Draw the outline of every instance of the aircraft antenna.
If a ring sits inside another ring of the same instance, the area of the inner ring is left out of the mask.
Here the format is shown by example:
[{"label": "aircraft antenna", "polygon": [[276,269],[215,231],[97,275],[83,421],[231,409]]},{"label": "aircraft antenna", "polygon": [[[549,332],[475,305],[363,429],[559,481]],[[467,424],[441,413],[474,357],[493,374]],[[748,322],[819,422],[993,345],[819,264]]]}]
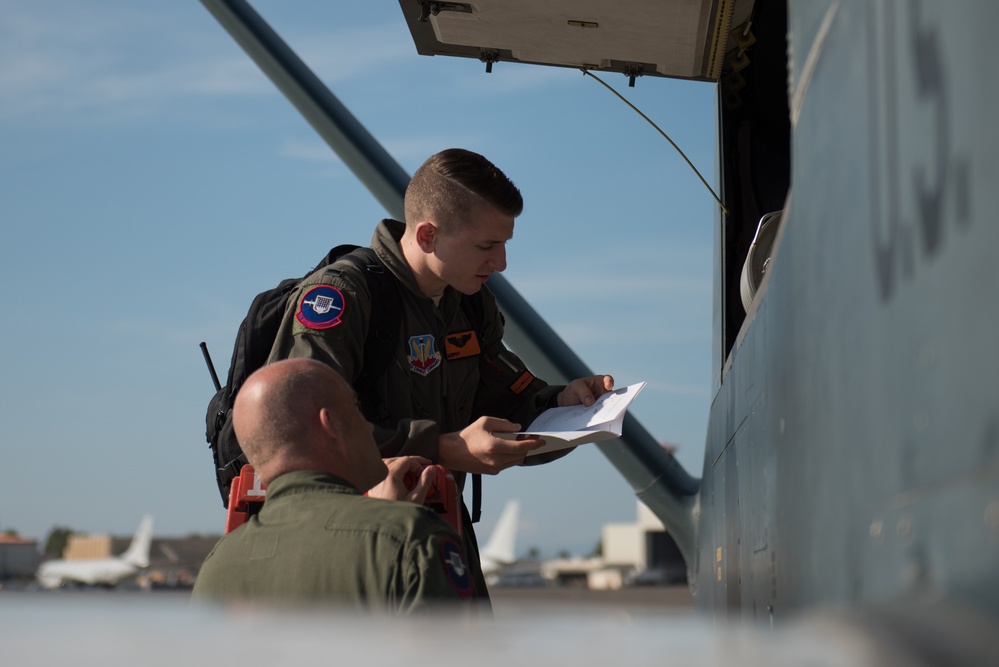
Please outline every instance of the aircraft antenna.
[{"label": "aircraft antenna", "polygon": [[592,77],[615,95],[643,118],[669,142],[698,177],[711,194],[726,215],[730,214],[727,208],[721,200],[698,170],[686,155],[674,141],[653,121],[639,109],[611,86],[585,68],[581,68],[582,74]]}]

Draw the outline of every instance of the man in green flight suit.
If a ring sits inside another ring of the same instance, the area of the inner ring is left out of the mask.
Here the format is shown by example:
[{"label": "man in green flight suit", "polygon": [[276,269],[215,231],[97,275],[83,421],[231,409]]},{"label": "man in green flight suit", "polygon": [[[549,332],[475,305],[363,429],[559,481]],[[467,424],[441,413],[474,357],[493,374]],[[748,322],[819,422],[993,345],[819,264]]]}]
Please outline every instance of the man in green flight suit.
[{"label": "man in green flight suit", "polygon": [[[565,386],[548,386],[503,344],[503,320],[494,298],[485,285],[491,275],[506,268],[506,243],[512,238],[515,218],[523,211],[521,192],[498,168],[481,155],[462,149],[449,149],[431,156],[415,173],[405,193],[405,223],[385,219],[376,227],[371,246],[382,266],[397,280],[402,310],[400,331],[387,344],[395,346],[394,357],[374,388],[381,404],[362,407],[375,426],[375,438],[383,457],[418,455],[449,469],[463,490],[466,474],[496,474],[513,465],[547,463],[567,451],[527,456],[545,443],[540,439],[506,440],[496,434],[518,432],[548,407],[594,403],[595,398],[614,387],[612,377],[601,375],[575,380]],[[291,297],[268,361],[300,356],[320,360],[340,372],[356,388],[362,371],[373,298],[363,271],[349,261],[340,260],[309,275]],[[471,520],[462,503],[464,544],[473,572],[475,597],[488,605],[488,592],[481,571]]]},{"label": "man in green flight suit", "polygon": [[[268,364],[251,375],[236,398],[233,414],[235,431],[249,462],[267,488],[267,499],[259,513],[221,539],[202,566],[192,596],[198,602],[241,600],[331,603],[365,611],[410,613],[470,599],[473,582],[458,534],[432,511],[419,504],[361,496],[375,486],[401,482],[401,475],[386,480],[387,469],[372,438],[372,426],[358,410],[356,394],[332,368],[315,360],[295,359]],[[417,494],[432,482],[432,468],[416,465],[426,471],[417,484]],[[379,495],[398,498],[412,494],[400,489],[383,488]]]}]

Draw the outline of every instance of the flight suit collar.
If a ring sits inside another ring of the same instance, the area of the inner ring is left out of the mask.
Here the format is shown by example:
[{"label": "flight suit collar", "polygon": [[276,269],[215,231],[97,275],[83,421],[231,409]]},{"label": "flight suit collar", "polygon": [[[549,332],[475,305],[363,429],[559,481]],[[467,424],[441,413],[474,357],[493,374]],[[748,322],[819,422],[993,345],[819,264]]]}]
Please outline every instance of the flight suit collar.
[{"label": "flight suit collar", "polygon": [[[393,219],[383,219],[377,226],[374,232],[371,244],[372,248],[385,265],[399,281],[403,286],[417,296],[429,300],[420,290],[415,277],[403,255],[400,243],[405,231],[405,224]],[[445,290],[438,309],[444,316],[445,321],[449,321],[457,309],[461,294],[449,286]]]},{"label": "flight suit collar", "polygon": [[267,488],[267,500],[272,500],[282,496],[305,492],[313,492],[319,490],[350,495],[360,495],[359,491],[352,485],[341,477],[323,471],[313,470],[301,470],[283,474],[271,481]]},{"label": "flight suit collar", "polygon": [[422,295],[420,291],[414,275],[403,255],[400,243],[405,230],[405,224],[392,219],[384,219],[377,225],[372,238],[371,246],[377,255],[402,285],[415,294]]}]

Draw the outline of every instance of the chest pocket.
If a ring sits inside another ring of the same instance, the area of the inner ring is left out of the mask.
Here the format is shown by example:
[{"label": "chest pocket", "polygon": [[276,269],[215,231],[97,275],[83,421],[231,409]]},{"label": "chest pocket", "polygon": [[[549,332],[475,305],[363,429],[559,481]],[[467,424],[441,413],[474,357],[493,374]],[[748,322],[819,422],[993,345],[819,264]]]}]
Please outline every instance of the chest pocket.
[{"label": "chest pocket", "polygon": [[446,360],[448,380],[454,397],[458,420],[463,422],[469,419],[476,390],[479,380],[479,364],[481,357],[481,347],[479,337],[474,329],[446,334],[444,342],[444,352]]},{"label": "chest pocket", "polygon": [[385,390],[393,406],[391,410],[397,418],[406,417],[428,418],[437,420],[446,431],[464,427],[468,423],[480,378],[480,363],[483,345],[481,335],[472,318],[476,316],[481,319],[481,297],[461,306],[462,312],[451,312],[444,318],[452,321],[445,334],[440,333],[442,323],[437,309],[429,312],[416,307],[405,311],[403,322],[403,348],[399,353],[396,383],[389,378]]}]

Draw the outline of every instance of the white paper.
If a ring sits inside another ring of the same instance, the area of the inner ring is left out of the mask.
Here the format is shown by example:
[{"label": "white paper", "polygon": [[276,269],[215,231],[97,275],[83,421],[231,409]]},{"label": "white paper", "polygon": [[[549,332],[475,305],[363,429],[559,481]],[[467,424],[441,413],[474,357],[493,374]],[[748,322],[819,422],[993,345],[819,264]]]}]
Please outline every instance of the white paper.
[{"label": "white paper", "polygon": [[580,405],[552,408],[545,411],[524,431],[517,433],[504,433],[495,435],[508,439],[515,439],[520,435],[529,435],[541,437],[547,442],[545,446],[531,452],[532,455],[558,450],[582,444],[607,440],[621,435],[625,413],[633,400],[647,383],[641,382],[603,394],[589,407]]}]

